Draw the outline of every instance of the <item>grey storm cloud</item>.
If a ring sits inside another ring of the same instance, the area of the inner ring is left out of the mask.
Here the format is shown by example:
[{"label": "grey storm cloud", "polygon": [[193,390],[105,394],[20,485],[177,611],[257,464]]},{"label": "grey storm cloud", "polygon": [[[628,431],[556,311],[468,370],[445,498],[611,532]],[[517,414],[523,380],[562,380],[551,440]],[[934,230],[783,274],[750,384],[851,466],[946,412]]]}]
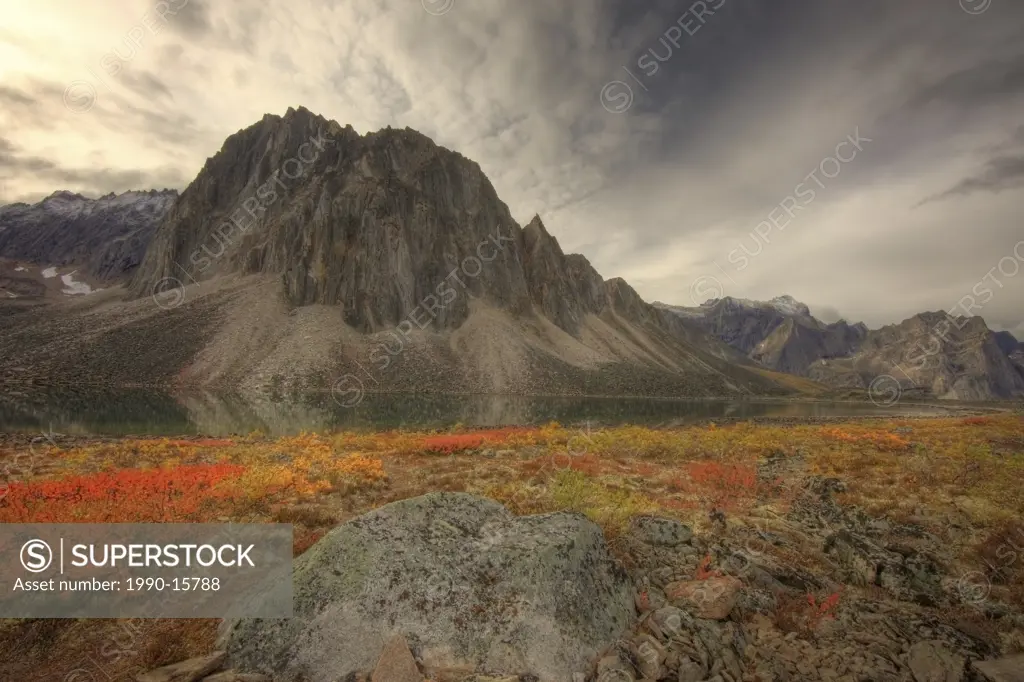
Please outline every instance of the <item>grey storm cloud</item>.
[{"label": "grey storm cloud", "polygon": [[204,38],[213,31],[213,27],[210,17],[210,5],[204,0],[188,0],[184,2],[177,0],[173,20],[167,23],[172,30],[187,38],[194,39]]},{"label": "grey storm cloud", "polygon": [[964,106],[975,107],[991,103],[999,104],[1004,102],[1006,97],[1024,91],[1024,52],[1008,60],[987,60],[943,77],[933,84],[926,87],[916,94],[909,105],[919,107],[935,102],[945,102]]},{"label": "grey storm cloud", "polygon": [[939,200],[957,196],[964,196],[979,192],[986,192],[997,193],[1004,190],[1015,189],[1024,187],[1024,154],[1020,155],[996,157],[987,162],[984,169],[977,175],[966,178],[950,189],[936,196],[931,200]]},{"label": "grey storm cloud", "polygon": [[[517,2],[510,0],[328,2],[324,0],[189,0],[154,33],[148,32],[117,75],[105,74],[100,61],[142,23],[155,4],[141,0],[111,0],[103,4],[79,3],[55,19],[26,2],[9,12],[0,39],[17,58],[5,64],[0,96],[0,127],[14,148],[0,147],[9,194],[32,198],[60,189],[94,193],[139,188],[138,182],[182,189],[229,135],[269,114],[300,105],[365,133],[388,126],[413,128],[478,162],[521,222],[538,212],[566,250],[582,252],[606,278],[622,276],[649,300],[689,305],[694,280],[713,277],[724,294],[765,299],[787,292],[824,313],[879,327],[925,310],[949,309],[1019,241],[1019,208],[1024,200],[1024,3],[995,0],[982,13],[968,14],[957,0],[775,0]],[[1010,279],[980,314],[1011,327],[1024,307],[1023,275]],[[783,227],[763,227],[810,174],[823,182]],[[826,177],[839,143],[855,132],[871,140],[833,177]],[[64,89],[82,80],[96,91],[88,111],[68,111]],[[729,257],[740,248],[759,253],[741,270]],[[60,43],[34,35],[31,26],[45,19]]]},{"label": "grey storm cloud", "polygon": [[152,171],[148,170],[96,167],[73,168],[58,164],[51,159],[22,154],[16,145],[4,138],[0,138],[0,177],[16,177],[26,174],[30,174],[47,179],[55,187],[82,187],[87,194],[99,196],[112,192],[118,193],[131,189],[143,190],[181,186],[187,179],[178,168],[166,167]]}]

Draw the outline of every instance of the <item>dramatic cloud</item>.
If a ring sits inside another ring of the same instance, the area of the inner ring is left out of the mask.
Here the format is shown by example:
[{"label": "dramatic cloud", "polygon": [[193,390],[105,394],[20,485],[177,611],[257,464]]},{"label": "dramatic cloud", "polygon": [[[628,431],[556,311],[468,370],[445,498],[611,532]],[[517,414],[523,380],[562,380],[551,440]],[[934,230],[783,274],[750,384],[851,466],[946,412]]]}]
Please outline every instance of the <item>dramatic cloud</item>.
[{"label": "dramatic cloud", "polygon": [[183,0],[82,3],[37,0],[8,8],[0,37],[0,122],[7,142],[0,146],[0,177],[9,198],[36,199],[60,188],[94,194],[170,184],[181,190],[229,135],[270,113],[301,105],[366,133],[388,125],[413,128],[479,162],[521,223],[538,212],[566,250],[583,252],[605,277],[623,276],[647,299],[683,304],[722,294],[764,299],[788,292],[826,315],[880,326],[923,310],[952,309],[984,278],[999,279],[990,299],[976,298],[973,312],[1006,329],[1024,326],[1024,273],[1011,275],[1024,197],[1024,4],[1007,0],[864,0],[777,0],[515,2],[508,0],[378,0],[371,2],[308,0]]}]

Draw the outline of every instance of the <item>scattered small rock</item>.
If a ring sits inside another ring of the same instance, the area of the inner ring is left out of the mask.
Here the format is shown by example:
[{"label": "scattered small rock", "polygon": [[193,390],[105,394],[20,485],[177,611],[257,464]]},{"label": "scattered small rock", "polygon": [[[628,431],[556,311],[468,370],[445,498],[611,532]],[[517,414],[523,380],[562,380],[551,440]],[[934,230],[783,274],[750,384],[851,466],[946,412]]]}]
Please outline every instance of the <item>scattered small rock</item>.
[{"label": "scattered small rock", "polygon": [[666,597],[674,606],[694,609],[699,617],[714,620],[725,620],[736,603],[743,584],[735,577],[725,576],[723,577],[714,577],[703,580],[683,581],[674,582],[665,586]]}]

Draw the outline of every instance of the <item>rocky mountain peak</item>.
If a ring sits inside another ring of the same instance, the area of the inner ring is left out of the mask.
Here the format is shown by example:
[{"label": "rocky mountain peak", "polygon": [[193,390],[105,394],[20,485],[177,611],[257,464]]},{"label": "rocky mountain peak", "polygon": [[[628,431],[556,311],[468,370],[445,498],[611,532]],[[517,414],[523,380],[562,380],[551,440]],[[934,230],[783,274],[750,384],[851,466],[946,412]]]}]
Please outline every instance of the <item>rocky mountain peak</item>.
[{"label": "rocky mountain peak", "polygon": [[1003,351],[1009,355],[1019,350],[1021,345],[1015,336],[1009,331],[999,331],[993,333],[996,342]]},{"label": "rocky mountain peak", "polygon": [[798,301],[790,295],[783,295],[773,298],[768,303],[781,312],[788,315],[798,315],[807,317],[811,316],[809,307],[805,304]]},{"label": "rocky mountain peak", "polygon": [[[565,253],[538,215],[522,229],[477,163],[413,130],[390,128],[363,135],[301,108],[290,110],[283,117],[269,116],[228,138],[219,152],[207,162],[159,228],[129,289],[134,297],[148,296],[167,278],[199,281],[227,274],[265,274],[279,277],[286,306],[336,305],[346,326],[363,333],[386,332],[414,317],[419,328],[445,334],[460,329],[478,307],[553,332],[543,319],[577,340],[571,343],[556,334],[559,352],[582,352],[581,359],[618,353],[624,338],[666,345],[662,357],[679,357],[685,372],[707,376],[726,393],[767,382],[762,376],[735,369],[722,358],[730,353],[717,342],[662,316],[621,279],[606,282],[583,255]],[[546,338],[523,353],[546,353],[551,341]],[[572,345],[607,337],[598,350]],[[732,371],[738,384],[723,384],[723,377]]]},{"label": "rocky mountain peak", "polygon": [[705,332],[725,342],[754,361],[773,369],[798,374],[804,374],[810,365],[820,358],[847,355],[857,348],[867,333],[867,328],[862,325],[852,327],[844,322],[827,325],[812,317],[809,306],[784,293],[765,302],[729,296],[710,300],[697,307],[683,307],[663,306],[669,312],[700,327]]},{"label": "rocky mountain peak", "polygon": [[938,330],[952,329],[957,331],[957,336],[976,335],[987,335],[991,333],[983,318],[976,316],[971,317],[953,316],[946,312],[941,311],[928,311],[917,314],[895,326],[902,329],[914,330],[916,332],[930,333],[937,336],[946,342],[947,332],[938,333]]},{"label": "rocky mountain peak", "polygon": [[[190,264],[188,277],[198,279],[228,272],[281,272],[287,298],[293,304],[342,304],[348,324],[369,332],[395,323],[444,284],[445,278],[462,267],[471,270],[460,277],[468,293],[516,312],[534,304],[566,331],[575,332],[585,314],[600,312],[609,302],[603,281],[583,256],[566,256],[538,215],[521,230],[478,165],[411,129],[389,128],[363,136],[301,108],[289,110],[284,117],[270,116],[228,138],[220,152],[209,160],[160,230],[130,290],[142,296],[165,277],[178,277],[174,263]],[[459,296],[436,323],[457,327],[468,313],[465,296]]]},{"label": "rocky mountain peak", "polygon": [[44,199],[42,203],[53,201],[59,201],[63,202],[74,201],[89,201],[83,195],[66,190],[59,190],[54,192]]},{"label": "rocky mountain peak", "polygon": [[[283,117],[269,116],[228,138],[220,151],[209,160],[158,232],[130,291],[144,297],[163,278],[182,276],[174,263],[180,263],[195,281],[226,273],[280,273],[291,305],[342,304],[347,323],[366,332],[393,325],[423,302],[452,296],[444,281],[463,266],[470,270],[459,278],[470,295],[490,297],[503,307],[519,309],[529,300],[519,248],[520,230],[477,165],[410,129],[387,129],[362,136],[303,108],[289,109]],[[468,313],[465,291],[434,321],[444,326],[458,326]],[[477,266],[479,250],[489,259],[486,266]]]},{"label": "rocky mountain peak", "polygon": [[550,235],[539,215],[535,215],[531,220],[523,229],[524,240],[526,251],[531,254],[539,249],[549,249],[560,257],[564,255],[563,251],[555,238]]}]

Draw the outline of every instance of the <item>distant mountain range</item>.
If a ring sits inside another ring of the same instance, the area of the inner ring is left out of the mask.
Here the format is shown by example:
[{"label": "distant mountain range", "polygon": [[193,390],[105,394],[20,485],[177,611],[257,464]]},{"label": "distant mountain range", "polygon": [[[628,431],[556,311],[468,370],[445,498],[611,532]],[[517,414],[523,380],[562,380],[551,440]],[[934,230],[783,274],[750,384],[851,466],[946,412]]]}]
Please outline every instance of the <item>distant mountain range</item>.
[{"label": "distant mountain range", "polygon": [[710,300],[697,307],[672,306],[655,302],[655,306],[679,316],[739,350],[764,367],[805,377],[833,387],[869,389],[881,376],[906,388],[942,398],[971,400],[1024,397],[1024,348],[1010,332],[992,332],[980,317],[954,318],[943,312],[923,313],[895,325],[871,331],[862,323],[850,324],[843,320],[828,325],[814,318],[807,306],[786,295],[763,302],[728,297]]},{"label": "distant mountain range", "polygon": [[138,266],[154,232],[178,197],[176,190],[127,191],[121,195],[109,194],[98,199],[91,199],[66,191],[58,191],[34,205],[18,203],[0,207],[0,257],[51,266],[77,265],[92,276],[102,280],[114,280],[129,274]]},{"label": "distant mountain range", "polygon": [[[859,324],[819,322],[804,305],[785,295],[765,303],[725,297],[694,308],[646,303],[623,279],[604,280],[582,254],[565,254],[539,217],[520,227],[476,163],[414,131],[388,128],[365,136],[301,108],[265,118],[229,137],[180,196],[174,191],[129,192],[93,200],[61,191],[34,205],[17,204],[0,208],[0,281],[9,298],[0,300],[0,316],[15,322],[0,327],[0,382],[164,383],[251,389],[331,388],[348,398],[373,390],[676,396],[785,395],[817,385],[787,373],[839,388],[868,388],[877,375],[898,375],[927,392],[946,398],[1014,397],[1024,394],[1021,345],[1009,334],[990,332],[979,317],[964,323],[936,346],[927,363],[910,363],[915,344],[926,343],[935,320],[928,313],[874,332]],[[49,283],[60,266],[103,282],[102,291],[75,297]]]}]

